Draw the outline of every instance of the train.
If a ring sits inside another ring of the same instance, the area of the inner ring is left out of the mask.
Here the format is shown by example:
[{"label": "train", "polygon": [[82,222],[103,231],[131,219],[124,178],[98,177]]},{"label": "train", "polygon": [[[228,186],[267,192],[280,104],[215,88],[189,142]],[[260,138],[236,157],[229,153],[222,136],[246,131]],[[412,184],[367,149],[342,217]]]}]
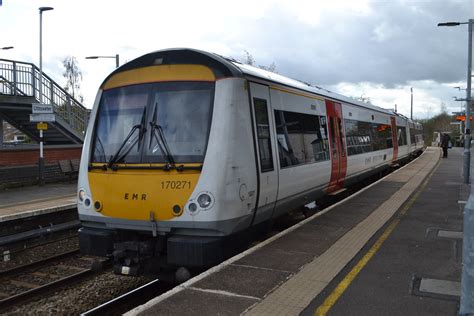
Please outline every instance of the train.
[{"label": "train", "polygon": [[254,229],[265,226],[276,218],[328,195],[338,194],[352,184],[419,154],[424,149],[423,130],[420,124],[392,111],[354,100],[318,87],[208,52],[185,48],[156,51],[137,58],[116,69],[103,81],[96,96],[84,142],[78,179],[77,206],[82,227],[78,234],[82,254],[113,257],[115,273],[135,275],[148,271],[186,271],[212,266],[231,255],[239,241],[246,240]]}]

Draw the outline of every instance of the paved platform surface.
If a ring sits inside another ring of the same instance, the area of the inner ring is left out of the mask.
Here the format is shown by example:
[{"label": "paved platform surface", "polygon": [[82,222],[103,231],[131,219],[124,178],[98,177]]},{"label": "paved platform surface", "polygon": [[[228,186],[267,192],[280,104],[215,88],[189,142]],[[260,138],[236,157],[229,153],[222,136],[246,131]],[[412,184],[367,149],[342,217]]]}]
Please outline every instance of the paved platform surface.
[{"label": "paved platform surface", "polygon": [[0,222],[47,213],[64,210],[75,206],[77,185],[76,183],[58,183],[54,184],[47,184],[43,186],[31,186],[5,190],[0,190]]},{"label": "paved platform surface", "polygon": [[440,160],[439,148],[429,148],[418,159],[352,197],[343,201],[196,277],[142,306],[130,311],[126,315],[237,315],[242,314],[265,315],[453,315],[457,312],[460,272],[461,246],[459,237],[462,226],[462,207],[469,194],[469,187],[462,184],[462,149],[451,149],[449,158]]}]

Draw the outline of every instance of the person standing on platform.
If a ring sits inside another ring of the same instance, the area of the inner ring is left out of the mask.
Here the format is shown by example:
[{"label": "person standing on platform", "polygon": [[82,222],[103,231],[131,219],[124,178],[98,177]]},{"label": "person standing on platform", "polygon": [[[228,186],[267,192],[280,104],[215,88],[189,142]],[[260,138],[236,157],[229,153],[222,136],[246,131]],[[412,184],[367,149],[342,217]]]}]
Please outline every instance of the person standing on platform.
[{"label": "person standing on platform", "polygon": [[441,145],[443,152],[443,158],[447,158],[448,156],[448,148],[450,140],[450,136],[448,134],[444,133],[443,133],[441,137]]}]

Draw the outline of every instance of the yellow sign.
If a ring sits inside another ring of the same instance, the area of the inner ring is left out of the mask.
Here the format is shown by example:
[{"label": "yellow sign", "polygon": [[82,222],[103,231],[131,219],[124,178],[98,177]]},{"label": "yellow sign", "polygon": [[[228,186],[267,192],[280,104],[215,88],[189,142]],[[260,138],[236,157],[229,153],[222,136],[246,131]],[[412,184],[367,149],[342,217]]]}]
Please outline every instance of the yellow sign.
[{"label": "yellow sign", "polygon": [[37,129],[40,130],[47,130],[48,128],[48,124],[46,123],[37,123]]}]

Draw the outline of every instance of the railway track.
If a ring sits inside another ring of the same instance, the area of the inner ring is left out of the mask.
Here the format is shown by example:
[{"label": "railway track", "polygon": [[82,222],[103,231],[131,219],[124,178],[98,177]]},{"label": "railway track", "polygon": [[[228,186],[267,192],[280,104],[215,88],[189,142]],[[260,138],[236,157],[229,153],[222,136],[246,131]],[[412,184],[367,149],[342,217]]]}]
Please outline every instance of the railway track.
[{"label": "railway track", "polygon": [[47,292],[69,285],[91,275],[98,270],[91,267],[102,267],[106,265],[107,260],[98,261],[97,258],[80,256],[78,249],[70,251],[49,257],[40,261],[15,267],[11,269],[5,270],[0,272],[0,311],[22,301],[27,301],[41,296]]}]

